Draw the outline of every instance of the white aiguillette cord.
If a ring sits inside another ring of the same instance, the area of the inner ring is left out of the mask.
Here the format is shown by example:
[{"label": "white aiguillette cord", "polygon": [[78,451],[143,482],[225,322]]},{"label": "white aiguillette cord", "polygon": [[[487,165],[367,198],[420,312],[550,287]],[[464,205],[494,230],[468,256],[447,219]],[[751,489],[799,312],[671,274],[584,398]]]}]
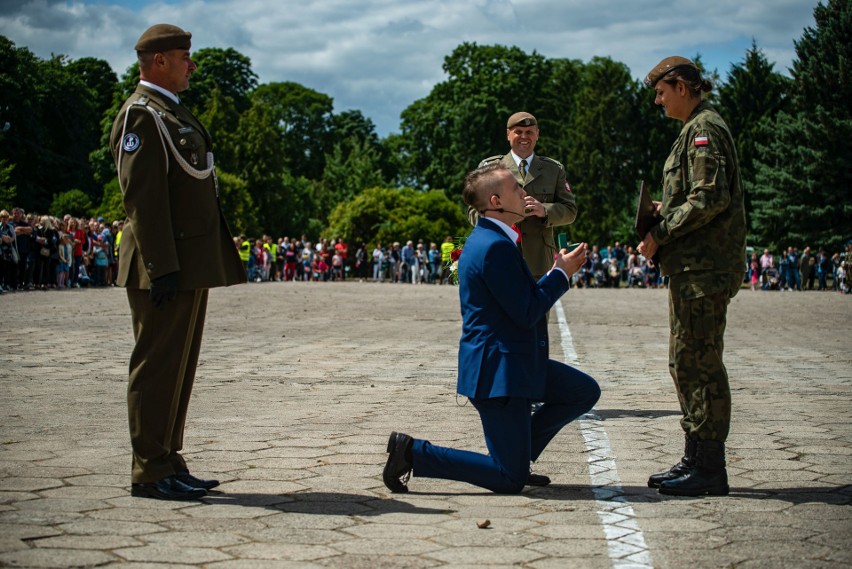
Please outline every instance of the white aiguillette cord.
[{"label": "white aiguillette cord", "polygon": [[213,153],[208,151],[206,155],[209,168],[202,170],[194,169],[180,154],[174,144],[163,120],[159,113],[146,104],[135,103],[128,108],[126,113],[122,131],[122,142],[119,151],[118,170],[120,175],[121,167],[121,160],[123,155],[124,149],[123,141],[126,133],[126,129],[130,110],[133,106],[142,106],[151,113],[155,120],[166,157],[167,169],[169,164],[168,151],[166,145],[167,144],[176,160],[184,172],[196,179],[202,180],[208,178],[212,173],[215,178]]}]

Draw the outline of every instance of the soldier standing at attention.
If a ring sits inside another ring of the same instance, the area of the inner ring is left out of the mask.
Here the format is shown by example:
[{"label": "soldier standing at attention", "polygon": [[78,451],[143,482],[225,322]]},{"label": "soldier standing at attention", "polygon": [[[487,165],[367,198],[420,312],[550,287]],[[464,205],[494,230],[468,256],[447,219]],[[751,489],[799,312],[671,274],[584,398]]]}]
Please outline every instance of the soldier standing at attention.
[{"label": "soldier standing at attention", "polygon": [[[489,157],[482,161],[478,167],[499,163],[509,170],[526,192],[525,209],[517,214],[525,218],[516,224],[520,233],[520,247],[524,258],[534,278],[538,280],[551,269],[557,249],[554,239],[552,227],[569,224],[575,220],[577,212],[576,202],[567,182],[564,166],[553,159],[535,154],[534,150],[539,136],[539,130],[535,116],[525,112],[518,112],[509,117],[507,124],[507,138],[511,148],[508,154]],[[469,206],[468,215],[470,223],[475,226],[481,213]]]},{"label": "soldier standing at attention", "polygon": [[670,277],[669,296],[669,369],[675,383],[682,412],[681,426],[685,432],[685,452],[682,460],[668,471],[650,476],[648,486],[659,488],[659,493],[688,496],[729,494],[724,445],[729,432],[731,403],[728,375],[722,359],[727,306],[742,284],[745,262],[745,218],[743,192],[735,145],[728,126],[720,116],[700,95],[713,87],[691,60],[676,56],[665,59],[651,70],[643,82],[655,90],[655,103],[664,107],[666,115],[685,123],[664,166],[663,202],[656,202],[661,221],[644,236],[638,251],[650,259],[658,250],[662,274]]},{"label": "soldier standing at attention", "polygon": [[115,159],[127,219],[124,225],[117,283],[127,289],[135,342],[129,365],[128,408],[132,455],[131,495],[170,500],[198,499],[220,483],[215,480],[203,480],[191,475],[181,454],[185,422],[201,344],[209,288],[242,283],[247,279],[220,207],[209,133],[180,102],[177,94],[187,89],[196,66],[190,57],[190,34],[175,26],[159,23],[144,32],[135,47],[140,67],[140,82],[115,119],[110,136],[110,147]]}]

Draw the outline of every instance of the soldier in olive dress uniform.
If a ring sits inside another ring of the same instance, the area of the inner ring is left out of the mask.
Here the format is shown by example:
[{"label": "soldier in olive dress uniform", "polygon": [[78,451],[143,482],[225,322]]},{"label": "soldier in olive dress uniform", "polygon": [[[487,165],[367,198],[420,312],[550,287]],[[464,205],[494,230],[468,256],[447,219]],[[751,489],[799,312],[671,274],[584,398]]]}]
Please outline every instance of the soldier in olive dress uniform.
[{"label": "soldier in olive dress uniform", "polygon": [[[540,134],[535,116],[525,112],[518,112],[509,117],[507,124],[507,138],[510,145],[510,153],[487,158],[480,163],[479,167],[499,162],[510,171],[527,194],[524,211],[518,212],[515,224],[521,232],[520,248],[530,270],[536,281],[551,269],[557,249],[552,227],[573,223],[577,214],[577,206],[566,177],[565,169],[562,164],[550,158],[535,154],[534,150]],[[480,213],[473,208],[468,208],[468,217],[471,224],[476,226]]]},{"label": "soldier in olive dress uniform", "polygon": [[109,142],[116,164],[127,217],[123,231],[117,283],[127,289],[135,341],[129,367],[128,406],[132,452],[131,495],[172,500],[198,499],[220,483],[192,476],[181,454],[187,410],[199,355],[209,289],[245,282],[246,277],[220,206],[209,132],[180,102],[177,94],[188,88],[190,76],[197,69],[190,56],[191,34],[173,25],[159,24],[145,30],[135,47],[140,65],[140,83],[115,118]]},{"label": "soldier in olive dress uniform", "polygon": [[662,203],[656,202],[661,221],[645,235],[638,249],[647,259],[659,252],[661,273],[670,277],[669,296],[670,327],[669,368],[675,384],[683,416],[680,424],[685,432],[685,452],[682,460],[668,471],[650,476],[648,484],[666,495],[726,495],[729,491],[725,462],[725,442],[729,432],[731,409],[731,396],[727,372],[722,359],[727,306],[744,280],[746,230],[743,191],[734,139],[724,120],[701,96],[713,87],[691,60],[676,56],[664,59],[645,77],[645,84],[655,89],[655,103],[664,107],[667,116],[680,120],[684,125],[664,166]]}]

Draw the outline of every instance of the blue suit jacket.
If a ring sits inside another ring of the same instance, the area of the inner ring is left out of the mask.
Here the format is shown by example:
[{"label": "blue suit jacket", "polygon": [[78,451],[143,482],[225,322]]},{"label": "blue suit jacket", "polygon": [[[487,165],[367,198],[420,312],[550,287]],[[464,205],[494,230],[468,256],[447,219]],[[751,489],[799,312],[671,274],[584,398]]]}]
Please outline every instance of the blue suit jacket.
[{"label": "blue suit jacket", "polygon": [[539,400],[544,394],[549,353],[546,314],[559,297],[569,288],[568,281],[560,271],[553,271],[536,282],[516,245],[499,226],[483,216],[465,243],[459,262],[460,303],[463,323],[458,356],[458,393],[471,398],[520,397]]}]

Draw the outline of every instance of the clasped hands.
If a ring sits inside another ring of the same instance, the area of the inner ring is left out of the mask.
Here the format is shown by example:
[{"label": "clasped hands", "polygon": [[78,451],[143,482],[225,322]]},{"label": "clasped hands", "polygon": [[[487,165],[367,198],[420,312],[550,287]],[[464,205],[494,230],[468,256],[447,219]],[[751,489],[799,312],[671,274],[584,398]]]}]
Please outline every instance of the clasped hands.
[{"label": "clasped hands", "polygon": [[[637,248],[640,254],[644,256],[647,259],[651,259],[656,253],[658,249],[658,244],[654,240],[650,232],[647,232],[642,241]],[[653,201],[653,205],[655,206],[657,215],[659,215],[662,207],[662,203],[658,201]]]}]

